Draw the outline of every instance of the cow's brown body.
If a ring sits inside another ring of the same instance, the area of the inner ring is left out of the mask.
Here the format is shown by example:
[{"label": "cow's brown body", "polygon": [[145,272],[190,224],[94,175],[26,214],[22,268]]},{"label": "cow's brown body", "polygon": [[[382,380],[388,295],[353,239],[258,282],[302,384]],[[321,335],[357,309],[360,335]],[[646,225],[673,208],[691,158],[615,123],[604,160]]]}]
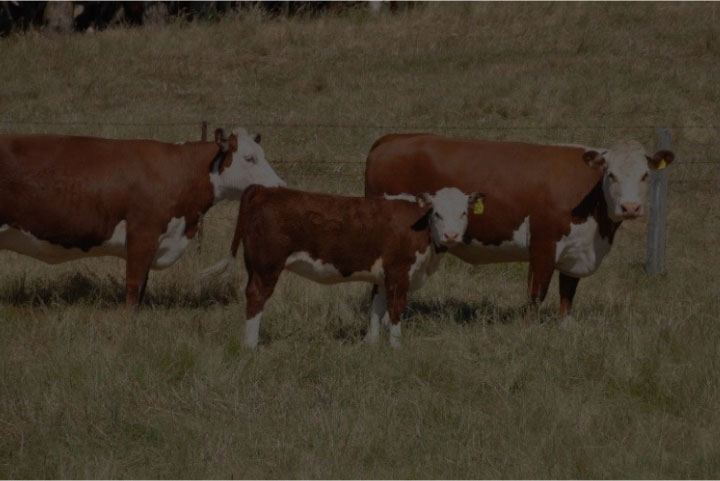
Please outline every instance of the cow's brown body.
[{"label": "cow's brown body", "polygon": [[[50,262],[58,262],[88,255],[116,255],[127,258],[127,305],[134,305],[141,299],[150,266],[166,267],[161,259],[157,259],[159,238],[166,233],[172,220],[177,218],[182,232],[175,233],[187,239],[194,237],[200,216],[213,204],[214,195],[209,176],[209,166],[220,150],[214,142],[197,142],[180,145],[141,140],[113,140],[93,138],[50,136],[1,136],[0,141],[0,248],[8,248]],[[104,245],[118,229],[126,231],[126,241],[121,231],[121,246],[112,251],[104,249]],[[17,240],[23,235],[33,242]],[[5,235],[5,243],[13,243],[12,248],[2,244]]]},{"label": "cow's brown body", "polygon": [[[476,247],[458,246],[449,252],[473,263],[529,261],[529,288],[532,305],[538,303],[545,297],[550,280],[557,265],[558,243],[570,234],[572,226],[585,223],[591,217],[597,222],[599,238],[609,246],[619,223],[611,221],[604,209],[601,185],[602,170],[590,167],[584,160],[587,151],[581,147],[537,145],[521,143],[459,140],[429,134],[387,135],[377,141],[368,155],[365,178],[365,191],[367,196],[408,193],[413,194],[451,186],[464,191],[483,191],[493,208],[484,215],[471,217],[466,233]],[[586,272],[564,272],[561,268],[560,279],[561,308],[564,313],[569,312],[579,277],[593,273],[591,268]]]}]

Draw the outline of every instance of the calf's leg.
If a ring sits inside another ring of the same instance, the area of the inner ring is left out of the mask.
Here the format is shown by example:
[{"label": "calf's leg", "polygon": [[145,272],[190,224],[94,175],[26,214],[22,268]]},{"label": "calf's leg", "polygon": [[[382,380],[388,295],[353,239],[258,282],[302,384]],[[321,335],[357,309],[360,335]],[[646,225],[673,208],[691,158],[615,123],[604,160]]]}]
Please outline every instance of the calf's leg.
[{"label": "calf's leg", "polygon": [[386,278],[385,286],[389,319],[390,320],[389,331],[390,343],[392,347],[397,348],[401,347],[401,336],[400,317],[406,305],[407,295],[409,284],[408,271],[403,272],[388,274]]},{"label": "calf's leg", "polygon": [[259,336],[260,323],[265,303],[269,299],[273,292],[279,278],[282,268],[260,273],[248,266],[248,280],[246,288],[246,312],[245,335],[244,341],[246,346],[253,349],[257,347]]}]

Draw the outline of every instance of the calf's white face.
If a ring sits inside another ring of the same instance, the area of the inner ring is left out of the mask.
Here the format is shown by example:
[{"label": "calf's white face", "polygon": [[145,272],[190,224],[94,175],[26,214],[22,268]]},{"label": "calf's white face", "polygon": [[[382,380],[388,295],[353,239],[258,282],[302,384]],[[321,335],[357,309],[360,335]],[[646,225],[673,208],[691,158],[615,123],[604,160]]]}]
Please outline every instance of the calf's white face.
[{"label": "calf's white face", "polygon": [[647,202],[647,193],[651,169],[662,169],[671,163],[674,157],[673,153],[668,151],[659,151],[652,157],[647,156],[642,145],[636,141],[622,141],[615,144],[610,150],[600,153],[593,151],[586,152],[584,158],[591,166],[603,169],[604,173],[602,188],[607,204],[609,217],[616,222],[636,218],[645,214]]},{"label": "calf's white face", "polygon": [[231,163],[219,172],[210,173],[215,187],[216,198],[226,198],[239,200],[245,188],[253,184],[258,184],[270,187],[279,186],[286,186],[285,182],[276,174],[265,158],[264,151],[260,145],[260,135],[251,136],[243,129],[235,129],[227,140],[223,140],[232,157]]},{"label": "calf's white face", "polygon": [[433,195],[425,193],[418,196],[417,201],[421,207],[430,207],[429,220],[431,238],[436,245],[450,247],[461,242],[468,223],[468,216],[477,202],[482,202],[485,196],[479,193],[466,194],[456,188],[443,188]]}]

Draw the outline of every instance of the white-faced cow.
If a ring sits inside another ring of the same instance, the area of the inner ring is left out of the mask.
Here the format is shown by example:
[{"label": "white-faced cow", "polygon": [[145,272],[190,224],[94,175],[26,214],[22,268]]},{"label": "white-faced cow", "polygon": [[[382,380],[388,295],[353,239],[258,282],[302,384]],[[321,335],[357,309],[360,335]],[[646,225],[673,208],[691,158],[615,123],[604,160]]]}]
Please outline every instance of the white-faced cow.
[{"label": "white-faced cow", "polygon": [[8,249],[52,264],[90,256],[118,256],[126,259],[126,305],[135,306],[141,301],[150,268],[161,269],[169,266],[179,258],[196,232],[199,218],[215,203],[224,199],[239,199],[246,186],[256,183],[272,186],[284,185],[265,159],[258,137],[251,137],[243,130],[238,130],[225,139],[221,131],[216,131],[216,142],[191,142],[179,145],[145,140],[123,140],[62,136],[0,136],[0,249]]},{"label": "white-faced cow", "polygon": [[483,191],[494,208],[486,215],[473,217],[468,226],[465,242],[450,249],[451,253],[472,264],[520,261],[529,262],[528,284],[530,301],[527,318],[531,316],[545,296],[554,271],[558,269],[562,315],[569,315],[579,279],[594,273],[610,249],[615,234],[622,221],[639,217],[645,213],[647,183],[650,169],[664,168],[673,161],[673,153],[665,150],[648,157],[640,144],[633,141],[619,142],[609,149],[593,149],[576,146],[537,145],[522,143],[460,140],[427,134],[403,134],[383,136],[372,146],[367,159],[365,178],[366,196],[434,191],[444,187],[455,187],[465,191]]},{"label": "white-faced cow", "polygon": [[418,288],[437,266],[439,252],[461,241],[467,224],[469,208],[482,200],[483,196],[476,193],[467,195],[454,188],[441,189],[433,195],[420,194],[415,201],[395,199],[350,197],[302,192],[288,189],[251,186],[242,197],[230,257],[205,270],[205,275],[215,274],[233,265],[239,244],[243,244],[245,266],[248,274],[245,343],[250,347],[257,346],[260,321],[264,306],[284,269],[320,283],[330,284],[351,281],[363,281],[375,284],[370,325],[366,338],[367,342],[377,342],[380,322],[390,325],[390,343],[397,348],[400,341],[400,315],[405,306],[407,292]]}]

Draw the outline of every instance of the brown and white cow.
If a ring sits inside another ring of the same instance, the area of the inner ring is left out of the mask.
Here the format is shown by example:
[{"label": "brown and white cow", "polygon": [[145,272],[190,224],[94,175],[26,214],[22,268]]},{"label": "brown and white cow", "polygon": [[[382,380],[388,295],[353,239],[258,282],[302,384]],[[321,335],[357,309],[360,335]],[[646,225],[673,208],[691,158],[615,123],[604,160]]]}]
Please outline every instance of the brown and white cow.
[{"label": "brown and white cow", "polygon": [[461,241],[467,224],[469,207],[482,201],[483,195],[475,193],[468,195],[454,188],[442,188],[433,195],[420,194],[415,201],[396,199],[350,197],[302,192],[288,189],[251,186],[242,197],[230,256],[204,271],[204,275],[216,274],[234,265],[239,244],[243,244],[245,265],[248,275],[246,290],[246,320],[245,343],[252,348],[257,346],[260,321],[265,302],[269,299],[282,272],[287,270],[320,283],[329,284],[352,281],[363,281],[375,284],[370,325],[366,338],[367,342],[377,342],[380,322],[389,323],[391,345],[398,347],[400,339],[400,315],[405,306],[407,292],[418,288],[436,268],[440,252]]},{"label": "brown and white cow", "polygon": [[645,213],[649,170],[663,168],[673,161],[673,152],[659,151],[650,158],[636,141],[619,142],[609,149],[594,149],[577,146],[536,145],[525,143],[461,140],[428,134],[401,134],[384,136],[374,143],[368,155],[365,176],[365,192],[368,197],[388,194],[413,194],[453,186],[464,191],[483,191],[494,208],[486,215],[473,217],[468,225],[466,242],[450,249],[451,253],[472,264],[521,261],[529,262],[528,286],[530,301],[527,318],[531,317],[537,306],[544,299],[554,271],[558,269],[562,315],[569,315],[579,279],[594,273],[611,247],[615,233],[623,220],[633,219]]},{"label": "brown and white cow", "polygon": [[126,258],[126,304],[132,307],[141,301],[150,268],[161,269],[169,266],[179,258],[196,232],[199,218],[215,203],[224,199],[238,199],[249,184],[284,185],[265,159],[259,136],[251,137],[243,130],[237,130],[225,140],[221,131],[216,132],[216,142],[191,142],[180,145],[146,140],[114,140],[97,138],[62,136],[0,136],[0,249],[7,249],[53,264],[88,256],[113,256]]}]

